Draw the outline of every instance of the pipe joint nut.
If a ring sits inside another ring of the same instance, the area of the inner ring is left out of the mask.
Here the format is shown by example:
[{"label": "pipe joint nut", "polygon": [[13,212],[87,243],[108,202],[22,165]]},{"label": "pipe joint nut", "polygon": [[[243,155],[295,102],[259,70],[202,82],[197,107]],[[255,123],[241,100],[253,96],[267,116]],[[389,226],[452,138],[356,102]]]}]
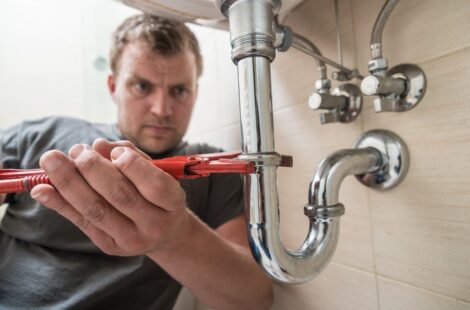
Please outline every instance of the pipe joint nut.
[{"label": "pipe joint nut", "polygon": [[370,60],[368,64],[368,69],[371,74],[376,74],[379,72],[383,72],[384,75],[388,68],[388,62],[386,58],[375,58],[371,60]]},{"label": "pipe joint nut", "polygon": [[258,34],[254,33],[236,39],[232,41],[232,59],[235,64],[240,60],[246,57],[258,56],[262,56],[267,58],[271,61],[273,61],[275,57],[275,51],[273,43],[273,38],[269,36],[262,34]]},{"label": "pipe joint nut", "polygon": [[275,40],[275,32],[274,13],[276,5],[276,1],[264,0],[259,1],[243,0],[223,2],[229,6],[226,8],[229,19],[229,24],[232,48],[232,60],[236,63],[242,58],[254,56],[261,56],[266,57],[272,61],[275,54],[274,44]]},{"label": "pipe joint nut", "polygon": [[310,205],[308,204],[304,206],[304,214],[310,218],[319,219],[323,220],[328,219],[335,217],[342,216],[345,212],[344,204],[338,203],[330,206],[320,206]]},{"label": "pipe joint nut", "polygon": [[256,153],[248,154],[250,153],[245,153],[239,156],[238,159],[245,161],[254,162],[256,166],[270,166],[272,167],[283,166],[283,156],[275,152],[271,152],[269,153]]},{"label": "pipe joint nut", "polygon": [[319,79],[315,81],[315,89],[320,93],[329,93],[329,91],[331,87],[331,81],[328,79]]},{"label": "pipe joint nut", "polygon": [[287,26],[281,25],[276,25],[275,30],[275,38],[274,45],[277,50],[281,52],[284,52],[288,50],[292,44],[293,40],[293,32],[291,28]]}]

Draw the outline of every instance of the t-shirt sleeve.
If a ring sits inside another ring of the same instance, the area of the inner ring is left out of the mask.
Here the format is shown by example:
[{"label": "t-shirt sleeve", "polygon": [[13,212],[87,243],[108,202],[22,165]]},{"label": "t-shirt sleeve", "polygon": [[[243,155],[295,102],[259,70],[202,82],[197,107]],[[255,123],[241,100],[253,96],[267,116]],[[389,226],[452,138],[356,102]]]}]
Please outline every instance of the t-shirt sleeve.
[{"label": "t-shirt sleeve", "polygon": [[208,199],[207,213],[207,224],[214,229],[226,222],[242,214],[244,210],[243,187],[242,177],[238,174],[212,174],[210,178],[210,191]]},{"label": "t-shirt sleeve", "polygon": [[21,125],[17,125],[6,129],[0,129],[0,161],[2,164],[3,168],[19,168],[20,162],[21,161],[20,156],[19,144],[21,128]]},{"label": "t-shirt sleeve", "polygon": [[[5,169],[15,169],[20,168],[21,159],[20,148],[19,148],[21,132],[22,125],[17,125],[4,129],[0,129],[0,159],[1,167]],[[5,202],[11,202],[14,194],[8,194],[6,198]]]}]

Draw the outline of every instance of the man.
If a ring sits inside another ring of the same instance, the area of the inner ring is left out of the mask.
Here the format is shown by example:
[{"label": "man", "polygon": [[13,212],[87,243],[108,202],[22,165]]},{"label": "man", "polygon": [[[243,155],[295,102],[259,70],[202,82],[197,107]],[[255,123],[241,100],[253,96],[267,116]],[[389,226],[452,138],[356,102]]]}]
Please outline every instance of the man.
[{"label": "man", "polygon": [[112,75],[108,79],[109,90],[119,110],[117,126],[98,125],[67,118],[51,118],[25,123],[0,133],[1,160],[6,168],[33,168],[39,165],[46,171],[55,187],[40,184],[31,191],[32,200],[25,194],[8,195],[10,205],[0,227],[0,308],[32,308],[55,309],[78,308],[117,309],[171,309],[182,284],[188,288],[203,302],[216,309],[268,309],[272,302],[272,284],[256,264],[249,253],[243,212],[240,179],[238,175],[214,175],[208,178],[178,182],[166,173],[151,165],[147,159],[194,153],[207,153],[218,151],[205,145],[187,145],[182,140],[190,119],[197,92],[197,79],[202,71],[202,62],[195,36],[182,24],[147,15],[140,15],[127,19],[115,32],[111,54]]}]

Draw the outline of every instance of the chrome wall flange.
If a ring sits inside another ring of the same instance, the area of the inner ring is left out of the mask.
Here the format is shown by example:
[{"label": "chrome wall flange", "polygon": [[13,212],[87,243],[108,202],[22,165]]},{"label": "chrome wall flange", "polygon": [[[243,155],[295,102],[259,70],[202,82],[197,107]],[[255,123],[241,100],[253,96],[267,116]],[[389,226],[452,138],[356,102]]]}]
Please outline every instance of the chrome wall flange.
[{"label": "chrome wall flange", "polygon": [[351,122],[357,118],[361,111],[362,107],[362,94],[360,88],[354,84],[349,83],[345,83],[340,85],[332,90],[332,95],[337,96],[344,96],[346,99],[346,104],[344,108],[340,112],[340,123],[347,123]]},{"label": "chrome wall flange", "polygon": [[426,89],[427,82],[426,77],[424,72],[419,66],[412,64],[401,64],[394,67],[387,71],[386,76],[393,78],[400,78],[405,80],[407,85],[407,90],[405,94],[400,98],[399,103],[396,108],[396,112],[402,112],[407,111],[413,108],[421,101],[424,96]]},{"label": "chrome wall flange", "polygon": [[363,133],[354,145],[354,148],[366,148],[373,147],[381,153],[383,161],[381,167],[377,170],[373,172],[359,175],[355,177],[363,184],[378,190],[388,190],[398,185],[405,177],[409,169],[410,158],[408,149],[404,141],[397,135],[392,132],[385,130],[373,130]]}]

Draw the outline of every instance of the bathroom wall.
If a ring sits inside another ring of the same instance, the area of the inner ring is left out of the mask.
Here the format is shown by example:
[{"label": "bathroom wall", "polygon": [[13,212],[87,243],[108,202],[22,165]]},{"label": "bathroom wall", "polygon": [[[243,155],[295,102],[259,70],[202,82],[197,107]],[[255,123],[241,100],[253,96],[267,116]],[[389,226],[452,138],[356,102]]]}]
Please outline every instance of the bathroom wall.
[{"label": "bathroom wall", "polygon": [[[408,144],[411,155],[410,171],[401,186],[387,192],[376,192],[365,187],[352,177],[346,177],[340,192],[340,201],[346,206],[346,213],[341,220],[341,235],[338,247],[331,263],[317,278],[300,286],[276,285],[274,310],[301,310],[308,309],[331,310],[470,310],[470,171],[470,26],[470,5],[468,0],[406,0],[399,3],[392,14],[383,34],[384,52],[391,66],[403,63],[416,63],[427,73],[428,86],[425,98],[415,109],[404,113],[374,113],[371,98],[366,98],[361,116],[354,123],[320,125],[319,112],[310,110],[306,102],[313,89],[317,74],[315,60],[295,50],[277,54],[272,69],[275,132],[277,152],[294,156],[294,168],[280,168],[281,229],[284,242],[291,248],[297,248],[305,238],[308,224],[303,212],[309,182],[319,162],[333,151],[350,147],[362,132],[372,129],[388,129],[400,135]],[[376,0],[340,0],[340,8],[344,64],[366,73],[370,56],[369,41],[373,24],[384,2]],[[292,12],[285,22],[297,32],[311,39],[327,57],[337,60],[334,0],[308,0]],[[238,122],[232,102],[226,103],[236,95],[219,90],[218,102],[206,116],[210,130],[200,131],[198,138],[233,149],[238,148]],[[214,82],[226,88],[234,72],[228,65]],[[221,54],[228,45],[217,45]]]},{"label": "bathroom wall", "polygon": [[[378,128],[391,130],[400,135],[408,144],[411,155],[411,166],[408,176],[400,186],[388,192],[379,192],[365,188],[351,176],[346,179],[340,193],[340,201],[345,204],[346,214],[342,217],[341,238],[332,262],[319,277],[308,283],[296,286],[276,285],[276,300],[274,309],[349,309],[413,310],[420,309],[470,309],[470,163],[469,159],[470,151],[470,6],[468,0],[406,0],[399,3],[390,18],[383,35],[384,52],[391,66],[402,63],[415,63],[422,67],[428,77],[428,86],[425,98],[415,109],[405,113],[387,113],[377,114],[372,110],[372,99],[367,97],[361,117],[352,124],[338,124],[320,125],[317,112],[309,110],[305,102],[313,89],[316,76],[314,61],[296,51],[279,54],[273,65],[273,81],[277,151],[294,156],[294,169],[283,169],[280,176],[281,222],[285,242],[292,247],[298,246],[305,237],[307,222],[302,210],[307,198],[307,184],[318,162],[333,151],[350,147],[361,132]],[[364,75],[367,71],[370,34],[376,17],[384,1],[370,0],[341,0],[340,2],[345,65],[359,68]],[[337,60],[333,0],[310,0],[301,5],[288,17],[286,24],[313,41],[325,55]]]},{"label": "bathroom wall", "polygon": [[136,12],[128,7],[114,1],[74,0],[63,1],[59,0],[18,0],[14,1],[0,1],[0,108],[0,129],[27,119],[33,119],[50,115],[64,115],[89,119],[93,121],[106,122],[115,120],[116,112],[106,86],[106,77],[109,72],[106,60],[110,44],[111,32],[124,18]]}]

